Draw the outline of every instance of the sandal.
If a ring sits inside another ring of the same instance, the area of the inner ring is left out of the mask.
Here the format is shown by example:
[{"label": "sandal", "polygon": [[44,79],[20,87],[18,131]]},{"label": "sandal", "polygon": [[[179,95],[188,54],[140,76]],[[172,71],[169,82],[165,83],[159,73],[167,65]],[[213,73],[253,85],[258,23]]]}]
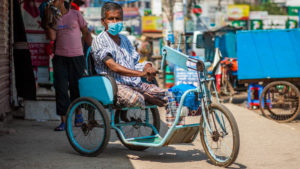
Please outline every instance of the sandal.
[{"label": "sandal", "polygon": [[75,117],[75,127],[81,127],[83,123],[83,119],[84,120],[82,116],[82,114],[76,114]]},{"label": "sandal", "polygon": [[54,129],[54,131],[64,131],[65,129],[65,123],[63,121],[59,126]]}]

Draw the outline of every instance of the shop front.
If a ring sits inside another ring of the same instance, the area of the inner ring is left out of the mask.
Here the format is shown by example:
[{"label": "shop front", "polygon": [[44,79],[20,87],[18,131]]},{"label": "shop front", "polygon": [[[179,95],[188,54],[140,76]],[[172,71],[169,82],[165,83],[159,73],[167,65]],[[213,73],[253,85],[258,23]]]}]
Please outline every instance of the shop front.
[{"label": "shop front", "polygon": [[153,62],[156,68],[158,69],[160,65],[161,56],[160,51],[162,44],[162,37],[163,39],[162,30],[162,21],[161,17],[155,16],[143,16],[142,19],[142,37],[146,37],[141,41],[145,41],[149,43],[150,43],[151,51],[150,57],[147,58],[148,60]]},{"label": "shop front", "polygon": [[5,115],[4,113],[11,111],[10,98],[11,100],[11,92],[10,88],[11,82],[11,50],[11,43],[10,39],[11,27],[11,11],[10,9],[12,2],[11,0],[2,0],[0,4],[0,43],[0,95],[0,117]]}]

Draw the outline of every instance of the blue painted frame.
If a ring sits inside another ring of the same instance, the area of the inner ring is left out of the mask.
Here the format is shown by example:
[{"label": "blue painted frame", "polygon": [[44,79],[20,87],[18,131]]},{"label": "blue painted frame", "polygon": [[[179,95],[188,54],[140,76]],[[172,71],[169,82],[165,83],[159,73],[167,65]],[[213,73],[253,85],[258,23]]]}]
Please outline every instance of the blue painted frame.
[{"label": "blue painted frame", "polygon": [[[214,78],[207,79],[206,68],[210,66],[210,62],[204,62],[205,69],[199,81],[197,88],[188,90],[182,95],[176,114],[175,120],[172,125],[169,129],[164,137],[160,136],[158,131],[153,125],[148,123],[149,113],[149,108],[156,108],[156,106],[146,106],[146,123],[141,124],[151,127],[155,133],[155,135],[143,137],[135,138],[126,138],[123,132],[119,127],[122,126],[126,126],[133,125],[133,123],[122,123],[116,124],[114,123],[115,115],[115,111],[112,104],[108,104],[108,108],[111,115],[111,122],[110,126],[117,131],[120,137],[125,144],[132,145],[151,147],[159,147],[164,145],[168,139],[170,139],[175,131],[183,128],[190,127],[200,126],[200,123],[197,123],[185,125],[178,125],[180,120],[181,112],[185,98],[186,98],[188,93],[193,92],[201,93],[198,98],[201,102],[201,106],[204,123],[203,125],[208,124],[207,122],[206,112],[206,108],[210,103],[211,98],[211,94],[205,84],[207,81],[214,80]],[[186,55],[185,54],[167,46],[165,46],[162,50],[163,57],[161,66],[163,67],[166,59],[170,63],[174,64],[186,70],[195,70],[197,71],[196,67],[191,67],[186,64],[189,62],[195,63],[203,62],[203,61],[191,58]],[[134,142],[130,142],[138,139],[153,138],[158,138],[162,139],[157,143]],[[132,108],[124,108],[121,110],[141,109],[137,107]],[[86,61],[88,62],[88,58],[89,52],[86,56]],[[212,133],[212,129],[208,126],[208,130]],[[219,123],[221,123],[220,117],[217,117]],[[222,127],[222,130],[225,130],[225,127]],[[91,51],[89,47],[88,52]],[[88,69],[88,63],[87,67]]]}]

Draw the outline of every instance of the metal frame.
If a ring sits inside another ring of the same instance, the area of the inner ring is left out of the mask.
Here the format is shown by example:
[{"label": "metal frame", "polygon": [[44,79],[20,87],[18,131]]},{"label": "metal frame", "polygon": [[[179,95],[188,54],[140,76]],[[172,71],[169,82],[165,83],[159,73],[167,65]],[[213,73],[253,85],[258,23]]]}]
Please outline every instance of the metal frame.
[{"label": "metal frame", "polygon": [[[109,110],[111,114],[111,127],[116,130],[119,134],[123,142],[129,145],[133,145],[151,147],[158,147],[166,145],[166,143],[173,135],[175,131],[183,128],[200,126],[200,123],[196,123],[185,125],[176,125],[180,122],[181,110],[183,106],[184,101],[187,96],[187,94],[191,92],[195,92],[199,93],[198,98],[201,102],[202,115],[204,121],[203,125],[208,124],[206,115],[208,108],[211,103],[211,95],[207,87],[207,81],[214,80],[214,78],[207,79],[206,69],[204,68],[210,66],[210,63],[205,63],[201,60],[190,58],[182,53],[173,49],[169,47],[163,47],[163,53],[162,68],[164,65],[164,61],[167,60],[175,65],[179,59],[180,63],[179,66],[185,69],[189,69],[194,70],[198,72],[198,77],[199,81],[197,89],[192,89],[185,91],[181,98],[176,114],[175,120],[172,125],[168,130],[165,136],[161,137],[158,132],[153,125],[147,123],[148,119],[149,108],[154,108],[157,106],[150,107],[146,107],[146,121],[145,125],[151,127],[154,131],[156,135],[134,138],[126,138],[122,130],[117,127],[121,126],[132,125],[132,123],[125,123],[115,124],[114,121],[115,115],[115,111],[110,106]],[[157,137],[161,139],[160,142],[156,143],[132,142],[131,141],[150,138],[157,138]],[[189,66],[185,66],[187,62],[191,62],[196,64],[196,68]],[[223,119],[223,117],[218,117],[217,115],[217,119],[221,126],[222,126],[220,119]],[[138,108],[125,108],[121,110],[138,109]],[[209,125],[207,125],[209,132],[213,132],[212,131]],[[172,57],[168,56],[167,57],[167,53],[171,53]],[[199,74],[201,70],[202,74]],[[215,86],[213,82],[214,90]],[[173,57],[176,57],[175,60]],[[221,128],[224,130],[224,127]]]}]

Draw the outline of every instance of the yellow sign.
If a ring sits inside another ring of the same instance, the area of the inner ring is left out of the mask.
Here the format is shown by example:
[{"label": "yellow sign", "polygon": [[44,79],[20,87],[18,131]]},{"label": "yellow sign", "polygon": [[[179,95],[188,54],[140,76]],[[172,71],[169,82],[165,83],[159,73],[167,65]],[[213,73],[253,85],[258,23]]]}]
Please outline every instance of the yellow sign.
[{"label": "yellow sign", "polygon": [[153,16],[143,16],[142,19],[142,31],[145,32],[162,32],[162,19],[161,17]]},{"label": "yellow sign", "polygon": [[228,5],[227,11],[228,19],[231,20],[248,20],[250,11],[250,6],[248,5]]}]

